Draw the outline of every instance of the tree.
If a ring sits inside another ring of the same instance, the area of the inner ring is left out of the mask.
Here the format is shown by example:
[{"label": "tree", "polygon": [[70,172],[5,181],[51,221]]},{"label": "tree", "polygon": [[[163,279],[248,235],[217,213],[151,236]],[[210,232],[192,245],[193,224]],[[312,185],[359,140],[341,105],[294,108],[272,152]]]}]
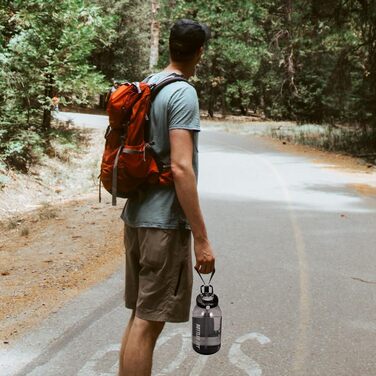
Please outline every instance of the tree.
[{"label": "tree", "polygon": [[151,72],[158,63],[159,53],[159,44],[160,24],[158,18],[158,13],[160,6],[158,0],[151,0],[151,16],[152,14],[151,23],[151,31],[150,36],[151,34],[150,56],[149,65],[149,69]]},{"label": "tree", "polygon": [[236,114],[261,113],[272,119],[294,119],[304,122],[361,124],[365,133],[371,125],[374,129],[373,138],[376,146],[376,0],[329,0],[325,2],[314,0],[257,0],[253,2],[242,0],[219,1],[185,0],[67,0],[2,0],[0,4],[0,154],[3,161],[20,160],[25,164],[32,148],[42,144],[50,127],[51,120],[50,113],[51,97],[58,93],[66,102],[87,103],[95,93],[103,91],[111,79],[138,81],[157,68],[161,68],[168,63],[168,35],[173,22],[180,18],[192,18],[208,24],[211,28],[213,37],[206,49],[196,77],[192,79],[199,93],[202,108],[206,108],[211,116],[217,111]]},{"label": "tree", "polygon": [[359,37],[359,43],[356,49],[363,75],[362,83],[358,90],[358,98],[360,99],[357,104],[363,111],[363,119],[371,124],[375,131],[374,140],[376,145],[376,0],[354,0],[349,2],[349,6],[354,20],[353,25]]},{"label": "tree", "polygon": [[123,81],[140,81],[149,71],[150,47],[151,8],[150,1],[138,0],[97,0],[96,2],[103,12],[107,14],[113,19],[113,23],[110,37],[107,44],[101,43],[92,54],[92,60],[95,65],[99,67],[108,80],[114,78]]},{"label": "tree", "polygon": [[208,24],[212,32],[212,38],[205,52],[204,58],[199,68],[199,73],[195,81],[203,105],[208,111],[210,115],[219,110],[225,115],[228,111],[245,114],[252,108],[252,96],[255,90],[253,83],[253,77],[259,68],[262,57],[265,51],[261,38],[261,29],[253,22],[257,16],[257,9],[251,2],[244,0],[231,0],[224,3],[220,1],[203,2],[198,0],[187,2],[181,0],[171,1],[165,0],[163,4],[163,32],[161,43],[164,48],[161,62],[166,63],[168,51],[167,42],[169,27],[174,20],[181,18],[191,18]]},{"label": "tree", "polygon": [[99,8],[89,4],[84,0],[66,0],[62,1],[46,0],[17,1],[2,2],[0,14],[4,22],[1,29],[1,42],[0,59],[1,63],[0,80],[3,89],[0,104],[0,153],[6,161],[19,160],[25,165],[31,148],[30,139],[37,145],[49,137],[41,135],[49,131],[51,123],[51,98],[57,94],[66,102],[87,103],[99,90],[103,90],[103,76],[87,61],[95,45],[94,41],[97,34],[107,21],[106,16],[102,15]]}]

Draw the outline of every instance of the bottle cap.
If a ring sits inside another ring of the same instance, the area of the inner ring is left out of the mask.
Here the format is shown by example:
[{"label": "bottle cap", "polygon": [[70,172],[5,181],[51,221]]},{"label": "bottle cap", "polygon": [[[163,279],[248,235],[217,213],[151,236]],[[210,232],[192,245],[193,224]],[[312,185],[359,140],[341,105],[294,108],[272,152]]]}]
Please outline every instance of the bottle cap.
[{"label": "bottle cap", "polygon": [[206,307],[212,308],[217,307],[219,301],[218,296],[213,293],[213,289],[211,285],[207,285],[209,286],[201,286],[201,294],[198,295],[196,299],[196,303],[199,307],[204,308],[208,308]]}]

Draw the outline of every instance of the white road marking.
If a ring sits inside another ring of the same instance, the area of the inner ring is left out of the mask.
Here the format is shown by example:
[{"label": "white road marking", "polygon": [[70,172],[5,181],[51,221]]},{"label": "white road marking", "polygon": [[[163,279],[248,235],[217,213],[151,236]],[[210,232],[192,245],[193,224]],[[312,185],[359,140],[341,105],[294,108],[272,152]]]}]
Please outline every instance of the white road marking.
[{"label": "white road marking", "polygon": [[[164,375],[171,374],[179,368],[179,367],[190,354],[192,354],[191,347],[191,332],[183,328],[176,328],[169,333],[160,337],[157,342],[156,349],[160,347],[166,343],[171,339],[176,336],[181,336],[181,348],[179,352],[173,361],[155,376],[160,376]],[[199,376],[203,370],[209,357],[197,355],[197,360],[192,369],[189,376]]]},{"label": "white road marking", "polygon": [[78,376],[114,376],[118,369],[118,360],[113,364],[109,372],[103,372],[99,373],[97,369],[98,365],[109,352],[119,352],[120,344],[112,344],[96,352],[92,358],[81,368],[77,375]]},{"label": "white road marking", "polygon": [[206,364],[209,358],[208,356],[200,355],[198,355],[198,357],[197,361],[194,366],[189,376],[199,376],[205,367]]},{"label": "white road marking", "polygon": [[[154,376],[162,376],[171,374],[179,368],[179,367],[190,354],[191,344],[191,333],[187,330],[183,328],[177,328],[166,334],[160,337],[157,342],[156,349],[161,347],[175,336],[181,336],[181,347],[175,359],[164,368],[157,374]],[[76,376],[114,376],[118,370],[118,360],[113,364],[109,372],[99,372],[98,368],[107,354],[111,352],[119,352],[120,344],[113,344],[96,352],[90,360],[85,363]],[[199,376],[204,368],[209,357],[206,357],[197,355],[197,362],[195,363],[189,376]]]},{"label": "white road marking", "polygon": [[[260,345],[265,345],[271,342],[269,338],[260,333],[252,332],[239,337],[235,341],[231,347],[228,356],[231,363],[238,368],[245,371],[250,376],[262,376],[262,371],[258,363],[242,352],[241,345],[248,340],[256,340]],[[165,344],[173,338],[177,336],[181,336],[181,346],[174,360],[172,361],[158,373],[154,376],[163,376],[173,374],[192,353],[191,348],[191,332],[183,328],[176,328],[158,339],[156,346],[156,350]],[[103,363],[108,353],[114,352],[119,353],[120,344],[112,344],[96,352],[91,359],[87,361],[77,374],[77,376],[114,376],[118,370],[118,359],[113,363],[108,372],[100,372],[98,369]],[[195,362],[189,376],[200,376],[209,358],[208,356],[202,356],[197,354]]]},{"label": "white road marking", "polygon": [[190,332],[185,329],[181,328],[177,328],[161,338],[158,342],[156,347],[158,348],[163,344],[167,342],[175,336],[180,335],[182,340],[181,341],[181,348],[179,352],[173,361],[155,376],[161,376],[166,375],[172,372],[178,368],[183,363],[187,356],[189,350],[191,346],[191,336]]},{"label": "white road marking", "polygon": [[236,339],[234,343],[231,347],[229,353],[229,358],[230,362],[238,368],[245,371],[249,376],[262,376],[262,371],[259,364],[242,352],[241,345],[245,342],[249,340],[256,340],[262,345],[270,343],[270,339],[262,334],[258,333],[248,333]]}]

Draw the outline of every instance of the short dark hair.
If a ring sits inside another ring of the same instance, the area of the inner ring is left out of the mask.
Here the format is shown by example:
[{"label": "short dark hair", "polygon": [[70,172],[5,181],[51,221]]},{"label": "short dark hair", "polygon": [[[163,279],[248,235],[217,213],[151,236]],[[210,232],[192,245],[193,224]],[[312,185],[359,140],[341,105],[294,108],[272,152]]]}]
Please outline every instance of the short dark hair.
[{"label": "short dark hair", "polygon": [[185,19],[179,19],[172,27],[170,31],[169,44],[170,54],[171,60],[180,62],[183,61],[188,61],[193,58],[199,49],[205,45],[210,38],[211,34],[208,26],[199,23],[193,20]]}]

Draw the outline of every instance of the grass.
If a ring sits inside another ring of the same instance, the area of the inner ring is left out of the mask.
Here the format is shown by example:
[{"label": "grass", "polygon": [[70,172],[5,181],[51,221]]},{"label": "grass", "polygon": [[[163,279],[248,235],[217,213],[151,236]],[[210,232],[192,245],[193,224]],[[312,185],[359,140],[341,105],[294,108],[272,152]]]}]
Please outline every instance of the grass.
[{"label": "grass", "polygon": [[14,217],[7,220],[6,227],[8,230],[12,230],[18,227],[22,222],[22,220],[16,217]]},{"label": "grass", "polygon": [[337,127],[328,125],[327,126],[307,124],[305,125],[300,125],[285,127],[274,128],[270,129],[270,136],[285,141],[293,143],[307,145],[323,150],[343,153],[362,158],[372,163],[376,163],[376,130],[368,128]]},{"label": "grass", "polygon": [[1,174],[1,171],[0,174],[0,190],[5,187],[8,182],[9,182],[9,178],[6,176]]},{"label": "grass", "polygon": [[6,186],[8,182],[6,178],[6,174],[7,170],[12,169],[27,173],[32,165],[37,165],[41,162],[42,158],[46,155],[52,158],[57,158],[65,162],[70,162],[70,158],[85,150],[89,142],[89,138],[87,130],[73,127],[71,123],[53,120],[51,124],[51,128],[45,133],[37,131],[40,127],[39,122],[32,125],[26,126],[24,118],[22,123],[18,124],[11,123],[15,131],[5,135],[0,133],[0,189]]},{"label": "grass", "polygon": [[[27,223],[28,221],[20,216],[15,216],[0,222],[0,229],[3,229],[7,231],[13,230],[17,229],[21,236],[26,237],[30,234],[30,229]],[[44,202],[40,208],[36,211],[36,215],[32,217],[32,222],[37,222],[41,220],[48,220],[57,218],[59,213],[58,209],[54,208],[51,203]]]},{"label": "grass", "polygon": [[49,134],[50,140],[50,147],[48,148],[47,153],[50,157],[54,157],[64,162],[68,163],[71,161],[71,157],[76,155],[88,146],[89,142],[89,139],[87,130],[75,128],[71,126],[70,122],[65,122],[57,121],[51,130]]},{"label": "grass", "polygon": [[38,210],[38,215],[39,219],[44,220],[53,219],[57,217],[58,215],[56,208],[54,208],[51,204],[47,203],[42,203],[42,207]]},{"label": "grass", "polygon": [[[6,220],[2,225],[8,230],[13,230],[19,227],[19,230],[22,236],[28,236],[30,231],[26,224],[25,225],[25,220],[18,216],[14,216]],[[44,202],[41,207],[37,210],[36,215],[37,220],[47,220],[56,218],[58,215],[58,210],[51,205],[50,203]]]},{"label": "grass", "polygon": [[28,227],[23,227],[21,230],[21,236],[24,236],[25,237],[29,235],[30,231]]}]

